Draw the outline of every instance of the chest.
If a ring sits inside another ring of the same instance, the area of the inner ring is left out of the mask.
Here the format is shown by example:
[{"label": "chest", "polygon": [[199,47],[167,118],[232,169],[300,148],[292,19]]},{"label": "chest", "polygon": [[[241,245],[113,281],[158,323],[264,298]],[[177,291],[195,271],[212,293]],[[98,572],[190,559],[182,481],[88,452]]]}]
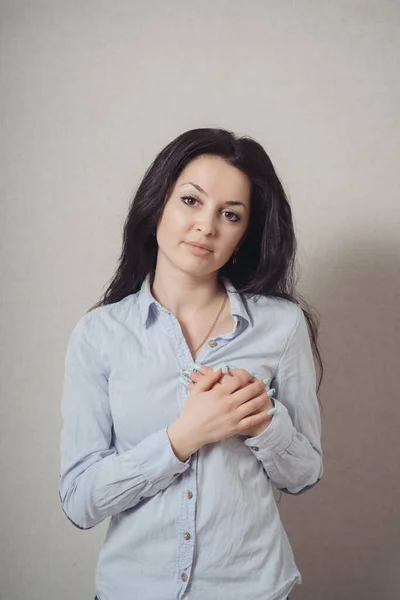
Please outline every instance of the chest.
[{"label": "chest", "polygon": [[[174,322],[164,322],[162,326],[152,327],[139,337],[132,331],[127,329],[114,345],[110,357],[110,365],[108,381],[110,410],[112,415],[114,432],[114,441],[117,451],[128,450],[147,436],[169,425],[179,417],[186,400],[188,392],[180,379],[182,370],[192,366],[194,361],[182,328]],[[212,337],[200,350],[195,360],[212,368],[223,362],[255,372],[257,378],[272,377],[278,360],[278,353],[275,347],[268,348],[268,342],[262,332],[254,329],[242,332],[234,327],[234,319],[222,321]]]},{"label": "chest", "polygon": [[222,337],[229,334],[234,330],[235,324],[235,318],[229,313],[221,316],[216,324],[211,323],[211,328],[210,325],[210,320],[198,319],[191,322],[191,321],[180,322],[181,330],[190,351],[193,360],[197,361],[203,347],[208,341],[217,337]]}]

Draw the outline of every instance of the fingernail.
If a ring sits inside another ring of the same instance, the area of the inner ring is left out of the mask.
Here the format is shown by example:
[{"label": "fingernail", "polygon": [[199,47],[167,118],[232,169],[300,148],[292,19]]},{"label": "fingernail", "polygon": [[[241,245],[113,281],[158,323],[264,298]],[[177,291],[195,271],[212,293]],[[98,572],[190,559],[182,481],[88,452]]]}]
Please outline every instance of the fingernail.
[{"label": "fingernail", "polygon": [[201,364],[195,363],[194,362],[192,370],[199,371],[201,370],[202,366]]},{"label": "fingernail", "polygon": [[267,393],[267,394],[269,397],[273,396],[273,395],[276,390],[273,388],[271,388]]},{"label": "fingernail", "polygon": [[277,411],[277,407],[276,406],[272,408],[267,411],[267,414],[271,416],[272,415]]},{"label": "fingernail", "polygon": [[181,383],[182,383],[186,386],[190,384],[191,383],[193,382],[187,377],[182,377],[182,375],[179,379]]},{"label": "fingernail", "polygon": [[222,367],[220,365],[216,365],[218,366],[213,367],[213,371],[216,372]]},{"label": "fingernail", "polygon": [[265,385],[268,385],[271,381],[271,379],[269,378],[265,378],[262,380]]},{"label": "fingernail", "polygon": [[189,376],[193,370],[194,369],[185,368],[187,369],[182,370],[181,373],[186,376]]},{"label": "fingernail", "polygon": [[228,367],[227,363],[223,362],[219,364],[218,367],[219,368],[224,369],[228,368]]},{"label": "fingernail", "polygon": [[256,376],[254,372],[250,371],[248,371],[251,376],[254,377]]}]

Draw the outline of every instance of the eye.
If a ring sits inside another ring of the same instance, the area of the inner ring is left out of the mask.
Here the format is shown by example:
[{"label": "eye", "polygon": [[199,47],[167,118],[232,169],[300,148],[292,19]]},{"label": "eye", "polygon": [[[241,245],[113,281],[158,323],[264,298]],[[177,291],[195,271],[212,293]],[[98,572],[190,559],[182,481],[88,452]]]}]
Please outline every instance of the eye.
[{"label": "eye", "polygon": [[[183,196],[182,195],[181,200],[185,205],[190,207],[194,207],[200,202],[199,199],[198,199],[193,196]],[[224,215],[227,220],[231,222],[237,222],[241,220],[241,217],[234,212],[229,210],[225,210],[220,214]]]},{"label": "eye", "polygon": [[[227,216],[228,220],[232,222],[236,222],[241,220],[240,218],[235,212],[231,211],[223,211],[223,213]],[[232,217],[234,218],[231,218]]]},{"label": "eye", "polygon": [[190,207],[195,205],[194,203],[199,201],[194,197],[192,196],[184,196],[182,197],[181,198],[182,202],[188,206],[190,206]]}]

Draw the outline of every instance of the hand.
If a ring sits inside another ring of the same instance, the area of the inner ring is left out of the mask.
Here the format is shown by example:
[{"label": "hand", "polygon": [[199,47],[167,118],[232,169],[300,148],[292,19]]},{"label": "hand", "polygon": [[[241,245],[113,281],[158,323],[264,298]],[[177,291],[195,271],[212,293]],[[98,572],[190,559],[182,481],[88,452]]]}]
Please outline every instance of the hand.
[{"label": "hand", "polygon": [[[264,431],[271,421],[274,415],[267,415],[266,421],[240,432],[243,435],[251,437],[255,437]],[[209,367],[202,365],[201,371],[193,371],[190,377],[192,383],[187,386],[187,390],[192,390],[197,383],[205,374],[210,374],[214,371]],[[264,388],[264,402],[258,410],[251,414],[259,414],[264,413],[273,408],[273,403],[265,388],[265,383],[263,381]],[[217,383],[222,383],[228,378],[234,377],[241,373],[249,374],[248,372],[242,369],[232,368],[228,368],[230,375],[223,374],[221,379]],[[251,377],[250,382],[262,381],[252,376]]]},{"label": "hand", "polygon": [[167,433],[176,456],[183,461],[200,448],[206,444],[219,441],[237,434],[247,435],[247,431],[264,430],[271,418],[263,408],[266,402],[265,384],[259,380],[253,381],[253,377],[246,371],[241,369],[235,369],[235,376],[225,376],[222,382],[222,372],[220,368],[217,372],[210,369],[199,377],[198,383],[189,385],[190,391],[180,417],[167,428]]}]

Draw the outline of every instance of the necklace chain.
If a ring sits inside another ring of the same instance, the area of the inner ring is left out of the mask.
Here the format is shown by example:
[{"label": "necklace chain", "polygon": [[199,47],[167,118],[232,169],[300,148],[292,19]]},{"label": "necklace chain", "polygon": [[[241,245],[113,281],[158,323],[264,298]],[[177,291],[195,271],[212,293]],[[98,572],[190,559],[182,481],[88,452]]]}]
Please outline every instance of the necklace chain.
[{"label": "necklace chain", "polygon": [[199,345],[193,352],[193,356],[195,356],[198,351],[203,345],[206,341],[213,330],[218,321],[218,320],[224,309],[228,298],[228,297],[225,293],[225,296],[221,307],[211,327],[202,341]]}]

